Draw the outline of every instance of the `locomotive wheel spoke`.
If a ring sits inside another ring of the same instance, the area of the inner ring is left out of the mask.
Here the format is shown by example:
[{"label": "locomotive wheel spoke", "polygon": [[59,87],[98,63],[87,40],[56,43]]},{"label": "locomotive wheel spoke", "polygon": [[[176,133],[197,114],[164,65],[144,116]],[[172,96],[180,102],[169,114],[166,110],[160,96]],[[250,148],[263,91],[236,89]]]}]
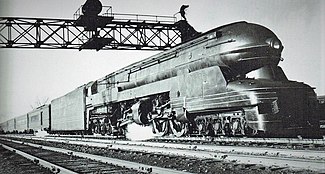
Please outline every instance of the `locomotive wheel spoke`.
[{"label": "locomotive wheel spoke", "polygon": [[239,120],[237,120],[233,122],[231,128],[232,126],[232,135],[236,135],[236,133],[239,129],[240,130]]},{"label": "locomotive wheel spoke", "polygon": [[188,131],[187,123],[180,122],[176,120],[170,120],[170,126],[171,130],[176,137],[180,137],[186,134]]},{"label": "locomotive wheel spoke", "polygon": [[200,135],[204,133],[205,132],[204,127],[205,127],[204,123],[198,123],[197,128],[198,126],[198,130]]},{"label": "locomotive wheel spoke", "polygon": [[241,135],[246,135],[246,131],[244,130],[247,130],[248,126],[247,128],[247,123],[245,118],[242,118],[241,121],[240,126],[241,124],[240,129]]},{"label": "locomotive wheel spoke", "polygon": [[106,128],[107,129],[108,128],[104,125],[105,124],[101,125],[100,130],[101,135],[105,135],[107,132]]},{"label": "locomotive wheel spoke", "polygon": [[110,123],[106,125],[106,133],[107,135],[111,135],[113,132],[113,130],[111,129],[113,129]]},{"label": "locomotive wheel spoke", "polygon": [[168,122],[167,120],[155,119],[154,119],[152,123],[153,127],[153,133],[157,136],[163,136],[167,134],[168,132],[168,127],[169,129]]}]

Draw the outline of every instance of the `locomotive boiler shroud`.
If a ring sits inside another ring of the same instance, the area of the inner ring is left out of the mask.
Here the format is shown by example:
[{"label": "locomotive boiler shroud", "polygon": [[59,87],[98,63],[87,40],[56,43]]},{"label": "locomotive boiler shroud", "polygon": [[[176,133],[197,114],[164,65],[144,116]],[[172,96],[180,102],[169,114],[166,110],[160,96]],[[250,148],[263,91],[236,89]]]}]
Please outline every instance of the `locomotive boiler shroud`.
[{"label": "locomotive boiler shroud", "polygon": [[[98,92],[91,95],[88,104],[96,115],[96,109],[105,108],[112,108],[112,110],[108,109],[107,114],[116,123],[118,119],[123,121],[132,119],[138,124],[148,124],[149,120],[169,119],[174,120],[169,124],[174,133],[183,128],[178,127],[178,120],[182,124],[191,123],[184,127],[193,126],[193,129],[203,129],[201,123],[206,130],[208,126],[216,134],[225,134],[224,127],[226,122],[237,128],[232,133],[240,132],[244,134],[247,129],[266,132],[277,135],[294,134],[303,134],[305,130],[317,128],[317,121],[312,112],[316,97],[312,88],[304,84],[288,80],[281,68],[277,66],[280,60],[283,47],[282,43],[272,31],[260,25],[244,22],[238,22],[214,29],[202,34],[193,40],[181,44],[169,50],[133,64],[100,79],[95,83],[104,83],[111,84],[104,87],[96,85]],[[153,116],[155,111],[142,111],[136,102],[144,98],[154,103],[155,99],[162,95],[169,96],[162,105],[168,103],[169,113],[158,113],[158,116]],[[257,74],[254,79],[246,77],[249,72]],[[132,106],[137,109],[138,114],[126,111],[132,110]],[[116,110],[122,110],[118,115]],[[118,107],[122,104],[124,108]],[[146,123],[140,121],[144,119]]]}]

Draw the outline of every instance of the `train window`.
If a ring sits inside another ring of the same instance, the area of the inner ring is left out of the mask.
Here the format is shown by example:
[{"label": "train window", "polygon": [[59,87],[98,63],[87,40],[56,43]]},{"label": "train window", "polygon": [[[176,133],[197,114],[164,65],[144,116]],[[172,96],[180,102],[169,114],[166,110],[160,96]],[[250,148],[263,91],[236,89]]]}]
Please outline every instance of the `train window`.
[{"label": "train window", "polygon": [[231,72],[230,68],[224,67],[220,67],[221,70],[223,74],[225,79],[226,79],[227,82],[231,81],[232,77],[233,77],[233,73]]},{"label": "train window", "polygon": [[40,113],[41,118],[40,122],[41,120],[41,125],[43,125],[43,112]]},{"label": "train window", "polygon": [[280,67],[272,66],[265,66],[250,72],[246,74],[246,77],[252,79],[269,79],[282,81],[286,81],[287,79],[287,78],[284,73]]},{"label": "train window", "polygon": [[31,122],[35,122],[39,121],[39,116],[37,115],[33,116],[31,116],[30,119]]},{"label": "train window", "polygon": [[258,105],[258,110],[259,114],[263,114],[272,113],[272,107],[270,103],[262,103]]},{"label": "train window", "polygon": [[242,75],[235,71],[229,67],[220,67],[222,74],[223,74],[226,81],[229,82],[236,80],[244,79],[245,75]]},{"label": "train window", "polygon": [[222,32],[220,31],[216,31],[216,37],[218,38],[222,37]]},{"label": "train window", "polygon": [[85,96],[86,94],[86,97],[90,96],[90,90],[88,89],[91,89],[86,87],[85,90],[86,88]]},{"label": "train window", "polygon": [[97,81],[96,81],[92,84],[91,89],[91,93],[92,95],[98,93],[97,87],[98,87]]},{"label": "train window", "polygon": [[252,71],[246,74],[246,78],[251,79],[256,79],[258,77],[258,73],[256,71]]}]

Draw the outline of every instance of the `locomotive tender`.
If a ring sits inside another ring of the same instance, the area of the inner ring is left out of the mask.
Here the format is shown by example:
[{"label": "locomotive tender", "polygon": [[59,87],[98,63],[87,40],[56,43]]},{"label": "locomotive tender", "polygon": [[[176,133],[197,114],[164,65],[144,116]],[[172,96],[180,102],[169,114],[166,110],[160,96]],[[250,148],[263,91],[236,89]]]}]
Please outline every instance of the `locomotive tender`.
[{"label": "locomotive tender", "polygon": [[281,68],[278,66],[283,48],[282,43],[272,31],[260,25],[244,22],[237,22],[213,29],[171,49],[130,65],[95,81],[82,86],[64,96],[54,99],[51,103],[51,113],[50,126],[52,132],[72,132],[114,134],[124,133],[126,126],[131,123],[147,126],[152,125],[154,133],[158,136],[169,134],[180,136],[188,134],[194,134],[214,136],[223,135],[242,135],[249,136],[253,135],[276,136],[316,136],[319,129],[319,119],[316,113],[317,101],[316,95],[311,87],[303,83],[288,80]]}]

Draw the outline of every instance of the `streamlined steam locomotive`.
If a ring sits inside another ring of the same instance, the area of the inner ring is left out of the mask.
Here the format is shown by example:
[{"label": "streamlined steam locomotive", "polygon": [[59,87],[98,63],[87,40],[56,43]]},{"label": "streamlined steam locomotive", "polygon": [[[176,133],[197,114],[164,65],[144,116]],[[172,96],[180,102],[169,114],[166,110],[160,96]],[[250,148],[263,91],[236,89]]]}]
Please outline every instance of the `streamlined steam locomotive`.
[{"label": "streamlined steam locomotive", "polygon": [[85,87],[89,94],[86,98],[86,113],[89,123],[87,128],[102,132],[113,132],[131,121],[141,125],[147,125],[152,124],[154,133],[161,136],[170,133],[179,136],[186,134],[217,135],[246,135],[265,134],[269,136],[294,136],[298,135],[309,136],[314,136],[319,128],[319,119],[315,113],[317,102],[316,95],[311,87],[301,82],[289,81],[282,70],[278,65],[283,47],[282,43],[272,31],[260,25],[244,22],[237,22],[214,29],[200,35],[194,39],[154,56],[126,67],[92,83],[89,88]]},{"label": "streamlined steam locomotive", "polygon": [[73,132],[111,134],[123,134],[127,125],[133,123],[145,126],[152,125],[154,133],[158,136],[169,134],[180,136],[190,134],[216,136],[222,135],[239,136],[274,136],[283,137],[299,135],[313,137],[317,136],[319,129],[319,119],[316,113],[317,101],[316,95],[311,87],[303,83],[288,80],[285,74],[278,65],[281,60],[281,53],[284,47],[281,42],[273,32],[260,25],[244,22],[237,22],[213,29],[168,50],[128,66],[97,80],[84,85],[69,93],[52,101],[50,109],[50,121],[49,128],[51,132]]}]

